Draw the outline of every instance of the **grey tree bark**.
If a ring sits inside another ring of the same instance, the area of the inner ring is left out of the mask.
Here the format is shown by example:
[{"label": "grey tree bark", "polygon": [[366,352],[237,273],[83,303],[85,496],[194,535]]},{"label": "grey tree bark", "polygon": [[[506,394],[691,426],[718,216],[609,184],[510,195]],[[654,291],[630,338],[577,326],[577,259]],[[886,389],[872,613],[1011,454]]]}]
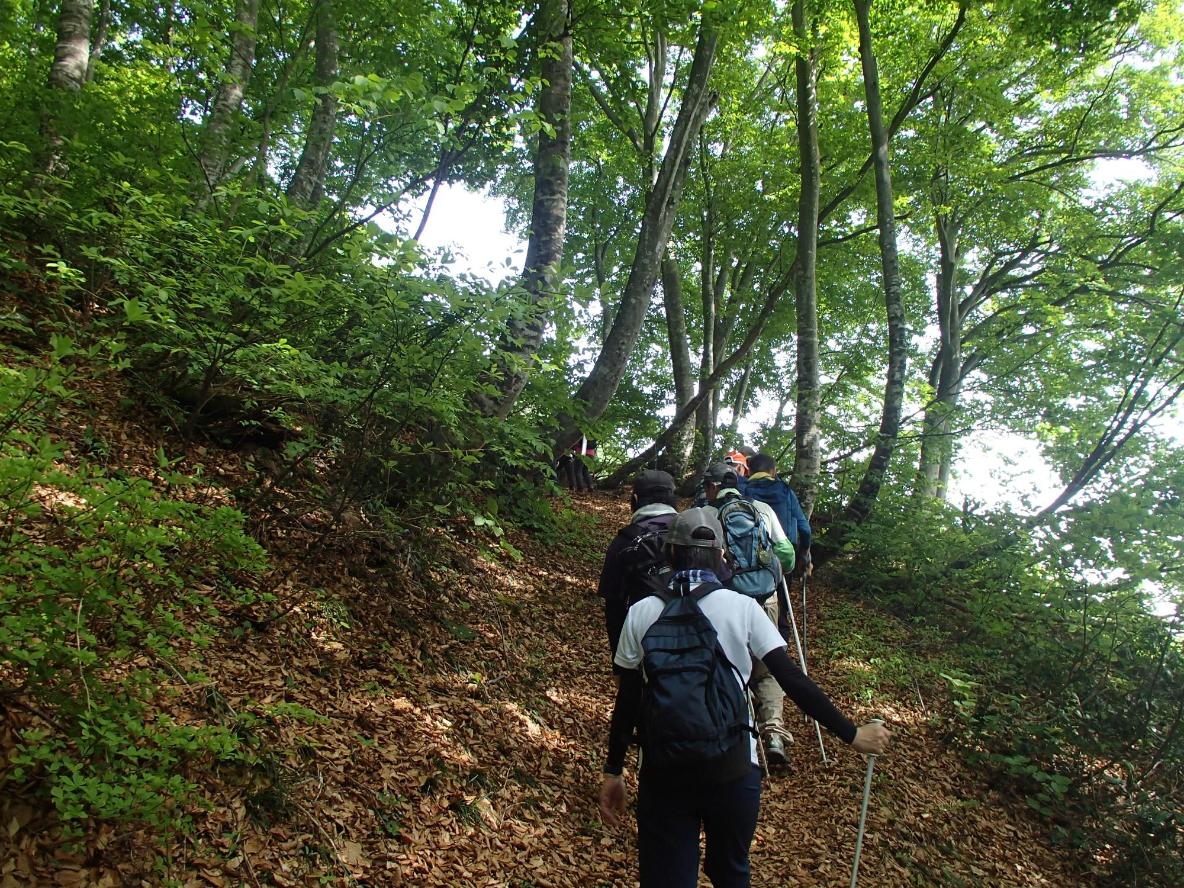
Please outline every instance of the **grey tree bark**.
[{"label": "grey tree bark", "polygon": [[78,91],[85,82],[90,59],[91,24],[93,12],[93,0],[63,0],[59,16],[54,56],[47,83],[51,88],[68,91]]},{"label": "grey tree bark", "polygon": [[799,48],[795,61],[797,118],[800,162],[800,185],[798,211],[797,273],[795,283],[797,338],[796,369],[797,396],[795,424],[795,459],[790,481],[806,514],[810,515],[817,497],[821,455],[819,421],[820,401],[816,270],[817,266],[820,169],[817,125],[816,52],[808,31],[803,0],[795,0],[792,10],[794,32]]},{"label": "grey tree bark", "polygon": [[929,383],[935,395],[925,410],[917,492],[929,498],[944,499],[947,491],[953,448],[951,433],[951,418],[957,409],[963,379],[962,352],[962,323],[957,285],[958,243],[959,232],[957,222],[948,215],[938,213],[935,223],[940,253],[935,295],[939,332],[937,351],[930,372]]},{"label": "grey tree bark", "polygon": [[648,195],[632,266],[612,328],[592,369],[576,391],[574,399],[580,406],[581,417],[559,416],[559,432],[554,442],[555,453],[565,449],[578,435],[581,423],[598,418],[604,411],[618,387],[649,307],[685,179],[691,152],[702,124],[715,102],[715,97],[708,89],[708,80],[715,56],[719,35],[715,25],[706,20],[701,23],[696,47],[681,106],[653,188]]},{"label": "grey tree bark", "polygon": [[827,534],[814,559],[819,565],[842,548],[854,528],[864,522],[871,513],[896,444],[899,429],[907,364],[907,331],[899,269],[893,195],[888,148],[888,131],[884,124],[877,63],[873,49],[869,17],[872,0],[854,0],[859,32],[859,50],[863,74],[874,170],[882,279],[888,328],[888,366],[880,425],[875,448],[857,491],[844,509],[838,521]]},{"label": "grey tree bark", "polygon": [[484,415],[505,419],[528,380],[528,366],[539,348],[550,307],[548,302],[559,297],[557,286],[566,233],[571,132],[570,115],[573,62],[570,0],[542,0],[536,18],[540,44],[549,50],[540,54],[540,74],[546,85],[538,95],[537,112],[552,130],[540,129],[535,161],[535,188],[532,206],[530,233],[521,284],[525,297],[523,314],[510,320],[493,360],[493,368],[482,376],[482,383],[496,393],[480,392],[473,399]]},{"label": "grey tree bark", "polygon": [[606,488],[620,485],[641,468],[651,463],[658,453],[662,452],[695,415],[698,408],[716,392],[720,381],[724,376],[746,359],[760,337],[769,318],[788,289],[796,270],[796,260],[785,273],[769,289],[760,310],[754,319],[744,339],[733,352],[720,362],[710,376],[701,382],[697,392],[675,416],[666,429],[647,450],[627,462],[611,475],[604,484]]},{"label": "grey tree bark", "polygon": [[750,354],[746,361],[740,378],[737,383],[731,406],[731,415],[727,432],[724,441],[726,447],[739,447],[743,442],[737,439],[739,418],[743,415],[747,402],[753,366],[752,356]]},{"label": "grey tree bark", "polygon": [[[58,107],[71,94],[79,92],[86,81],[90,58],[90,34],[94,0],[63,0],[58,20],[54,57],[48,78],[48,85],[51,90],[51,98],[42,114],[41,123],[44,151],[41,167],[44,175],[50,176],[62,174],[62,157],[64,149],[64,134],[59,130]],[[54,92],[61,98],[55,101],[53,97]]]},{"label": "grey tree bark", "polygon": [[316,207],[323,195],[328,162],[336,128],[338,100],[329,89],[337,79],[339,46],[334,9],[331,0],[318,0],[316,15],[314,83],[319,90],[299,162],[286,193],[292,203],[304,208]]},{"label": "grey tree bark", "polygon": [[112,16],[110,0],[102,0],[97,26],[89,49],[86,77],[86,82],[93,81],[96,69],[96,64],[100,60],[106,45]]},{"label": "grey tree bark", "polygon": [[[691,362],[685,314],[683,308],[680,272],[676,261],[667,254],[661,265],[661,280],[673,374],[676,412],[692,398],[695,392],[695,373]],[[684,476],[690,459],[694,428],[688,425],[672,442],[665,454],[665,468],[676,479]]]},{"label": "grey tree bark", "polygon": [[257,42],[257,29],[259,0],[238,0],[236,7],[235,24],[231,35],[230,52],[225,71],[218,88],[213,106],[206,124],[199,161],[201,175],[199,204],[204,204],[215,189],[227,179],[231,131],[235,116],[240,112],[253,67]]}]

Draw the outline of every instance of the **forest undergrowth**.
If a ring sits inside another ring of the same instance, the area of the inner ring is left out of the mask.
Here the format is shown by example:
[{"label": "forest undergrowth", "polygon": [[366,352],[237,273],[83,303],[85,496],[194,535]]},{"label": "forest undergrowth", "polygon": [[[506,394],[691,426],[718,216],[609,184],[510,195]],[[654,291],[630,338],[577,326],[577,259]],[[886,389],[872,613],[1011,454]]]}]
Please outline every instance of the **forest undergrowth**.
[{"label": "forest undergrowth", "polygon": [[[612,689],[595,584],[603,549],[629,511],[623,495],[596,493],[551,500],[551,526],[540,532],[481,528],[461,518],[409,529],[398,539],[355,513],[327,535],[316,514],[285,522],[282,509],[246,516],[269,561],[252,602],[218,607],[200,641],[181,642],[166,679],[145,698],[144,722],[226,732],[228,746],[199,748],[177,758],[176,773],[195,787],[173,816],[178,833],[81,816],[65,822],[37,794],[37,785],[11,779],[15,738],[53,729],[54,715],[5,700],[0,745],[9,770],[0,807],[0,885],[458,885],[542,886],[631,885],[636,881],[633,829],[608,829],[599,822],[595,803]],[[921,661],[901,670],[901,651],[917,657],[906,626],[864,605],[821,575],[810,590],[812,674],[854,718],[884,715],[895,728],[894,748],[878,764],[861,867],[862,885],[1088,885],[1087,874],[1045,840],[1046,825],[1014,798],[995,790],[942,741],[950,703]],[[791,769],[768,780],[753,852],[754,886],[845,885],[849,879],[864,761],[828,736],[829,765],[823,766],[812,734],[799,722]],[[80,385],[81,395],[51,420],[49,432],[63,448],[62,472],[80,474],[99,451],[108,474],[168,488],[161,453],[173,470],[209,480],[177,495],[211,505],[274,483],[259,453],[198,443],[187,447],[155,428],[152,414],[126,400],[117,376]],[[222,577],[188,577],[188,585],[212,591]],[[143,650],[119,669],[134,670],[153,656]]]}]

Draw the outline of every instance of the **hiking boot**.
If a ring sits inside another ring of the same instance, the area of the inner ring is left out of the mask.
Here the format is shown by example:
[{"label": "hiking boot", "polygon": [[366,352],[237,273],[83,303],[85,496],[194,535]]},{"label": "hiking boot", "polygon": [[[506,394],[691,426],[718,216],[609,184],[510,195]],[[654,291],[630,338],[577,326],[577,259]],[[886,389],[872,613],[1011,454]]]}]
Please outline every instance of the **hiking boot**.
[{"label": "hiking boot", "polygon": [[772,734],[765,739],[765,749],[767,762],[770,767],[782,767],[788,765],[789,761],[785,747],[785,742],[781,736],[777,734]]}]

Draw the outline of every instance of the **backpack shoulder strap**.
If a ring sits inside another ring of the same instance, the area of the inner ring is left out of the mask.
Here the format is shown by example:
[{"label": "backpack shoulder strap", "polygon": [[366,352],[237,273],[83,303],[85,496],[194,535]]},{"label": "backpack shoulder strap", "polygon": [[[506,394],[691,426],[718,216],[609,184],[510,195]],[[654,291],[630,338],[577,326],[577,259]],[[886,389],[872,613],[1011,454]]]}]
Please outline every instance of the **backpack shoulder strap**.
[{"label": "backpack shoulder strap", "polygon": [[651,530],[647,528],[639,522],[632,522],[619,530],[617,535],[631,542],[637,540],[651,532]]},{"label": "backpack shoulder strap", "polygon": [[712,592],[725,587],[723,584],[716,582],[703,582],[690,593],[690,597],[695,601],[698,602]]}]

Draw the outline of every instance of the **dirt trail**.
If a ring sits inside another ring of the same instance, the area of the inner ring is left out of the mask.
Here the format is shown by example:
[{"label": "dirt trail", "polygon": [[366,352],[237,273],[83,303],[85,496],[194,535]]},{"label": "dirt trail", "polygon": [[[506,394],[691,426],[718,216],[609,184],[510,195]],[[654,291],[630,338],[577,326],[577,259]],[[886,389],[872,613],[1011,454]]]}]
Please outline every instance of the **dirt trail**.
[{"label": "dirt trail", "polygon": [[[440,547],[430,556],[358,527],[312,558],[297,561],[318,529],[273,528],[268,544],[275,563],[294,567],[277,596],[288,617],[264,634],[226,631],[211,648],[189,654],[187,666],[203,668],[209,683],[165,688],[166,709],[177,720],[198,723],[256,714],[243,733],[256,751],[252,759],[193,772],[214,807],[193,809],[193,834],[166,849],[154,850],[142,835],[97,829],[75,849],[63,844],[54,828],[22,828],[15,834],[0,881],[9,884],[238,886],[289,885],[430,886],[626,886],[636,884],[633,829],[602,827],[595,806],[612,690],[599,600],[593,594],[604,547],[629,514],[624,498],[600,494],[577,495],[565,542],[549,544],[517,532],[509,537],[521,560],[461,527],[435,532]],[[919,701],[880,699],[874,705],[897,729],[895,750],[879,762],[861,870],[862,885],[1082,885],[1041,839],[1035,822],[992,796],[932,737]],[[848,883],[864,761],[828,737],[829,768],[821,765],[814,739],[798,729],[793,769],[768,781],[753,854],[754,886],[840,886]],[[826,688],[856,663],[826,664],[815,642],[814,673]],[[837,703],[858,718],[875,714],[838,694]],[[812,612],[825,615],[824,591],[816,590]],[[824,619],[813,622],[815,640],[827,631]]]}]

